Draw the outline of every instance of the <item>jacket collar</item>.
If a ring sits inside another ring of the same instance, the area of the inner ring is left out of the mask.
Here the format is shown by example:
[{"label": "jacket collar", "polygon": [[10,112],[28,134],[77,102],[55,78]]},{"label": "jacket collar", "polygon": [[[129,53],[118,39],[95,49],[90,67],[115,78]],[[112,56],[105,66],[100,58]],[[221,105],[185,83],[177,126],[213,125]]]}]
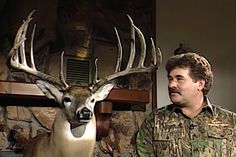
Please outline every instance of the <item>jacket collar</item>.
[{"label": "jacket collar", "polygon": [[[204,101],[202,105],[203,105],[202,111],[200,112],[204,112],[207,111],[213,116],[214,116],[213,107],[213,106],[210,101],[208,97],[206,96],[204,96]],[[182,111],[180,107],[178,105],[172,104],[170,107],[170,109],[176,113],[182,113]]]}]

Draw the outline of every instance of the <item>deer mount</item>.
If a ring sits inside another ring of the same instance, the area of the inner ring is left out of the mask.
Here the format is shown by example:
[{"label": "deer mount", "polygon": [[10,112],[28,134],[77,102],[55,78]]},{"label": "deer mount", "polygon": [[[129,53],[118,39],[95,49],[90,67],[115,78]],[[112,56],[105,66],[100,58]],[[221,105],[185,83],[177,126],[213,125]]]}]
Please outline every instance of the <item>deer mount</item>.
[{"label": "deer mount", "polygon": [[[9,67],[22,71],[40,78],[36,82],[37,86],[43,91],[48,98],[56,100],[60,105],[60,110],[56,115],[52,129],[50,134],[41,134],[32,139],[26,147],[24,153],[24,157],[69,157],[74,157],[78,156],[83,157],[87,157],[92,156],[96,138],[96,118],[94,114],[94,107],[96,102],[104,100],[114,86],[113,82],[116,78],[135,73],[150,72],[157,69],[161,62],[162,58],[161,52],[159,48],[157,50],[151,37],[152,49],[152,61],[149,67],[145,67],[144,65],[146,54],[146,45],[144,37],[142,33],[134,24],[130,16],[128,15],[131,28],[131,44],[129,60],[125,69],[121,71],[122,51],[122,47],[117,29],[115,27],[115,32],[117,37],[118,51],[115,73],[100,79],[98,79],[97,64],[98,59],[95,59],[95,75],[93,83],[89,86],[69,85],[65,80],[63,74],[63,56],[64,52],[62,52],[61,57],[60,71],[59,78],[56,78],[37,70],[37,69],[34,63],[33,50],[33,40],[36,26],[34,26],[29,45],[30,63],[27,62],[26,51],[25,47],[26,35],[28,26],[32,18],[33,11],[23,23],[17,32],[13,46],[9,53],[9,58],[8,63]],[[141,54],[138,63],[136,67],[133,66],[135,58],[135,34],[137,33],[141,46]]]}]

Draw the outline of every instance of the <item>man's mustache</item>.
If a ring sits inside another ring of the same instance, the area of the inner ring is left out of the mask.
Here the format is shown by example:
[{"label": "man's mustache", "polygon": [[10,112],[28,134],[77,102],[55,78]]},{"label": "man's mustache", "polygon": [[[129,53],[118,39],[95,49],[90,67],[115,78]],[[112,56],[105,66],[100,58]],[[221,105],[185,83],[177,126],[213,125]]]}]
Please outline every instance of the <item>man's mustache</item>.
[{"label": "man's mustache", "polygon": [[179,90],[178,90],[174,88],[169,88],[169,92],[170,94],[173,93],[180,93]]}]

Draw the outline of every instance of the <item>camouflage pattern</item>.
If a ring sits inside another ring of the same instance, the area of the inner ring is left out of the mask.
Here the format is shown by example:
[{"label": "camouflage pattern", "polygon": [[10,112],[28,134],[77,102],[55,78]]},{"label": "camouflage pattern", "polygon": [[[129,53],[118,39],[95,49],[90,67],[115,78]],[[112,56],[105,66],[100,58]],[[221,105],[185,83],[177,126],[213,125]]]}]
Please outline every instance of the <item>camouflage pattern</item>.
[{"label": "camouflage pattern", "polygon": [[162,108],[156,110],[149,115],[142,125],[138,133],[137,138],[137,151],[140,157],[146,157],[215,157],[236,157],[236,114],[217,106],[212,104],[206,99],[204,106],[200,114],[193,118],[189,118],[183,114],[181,110],[177,106],[172,104]]}]

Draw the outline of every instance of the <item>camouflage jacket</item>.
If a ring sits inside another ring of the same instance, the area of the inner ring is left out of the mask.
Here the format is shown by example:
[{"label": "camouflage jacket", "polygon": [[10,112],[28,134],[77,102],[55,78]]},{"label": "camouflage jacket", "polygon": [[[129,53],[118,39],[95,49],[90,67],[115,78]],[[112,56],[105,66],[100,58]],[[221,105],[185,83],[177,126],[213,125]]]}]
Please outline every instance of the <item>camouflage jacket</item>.
[{"label": "camouflage jacket", "polygon": [[173,104],[156,110],[150,114],[146,120],[143,123],[138,133],[136,141],[137,143],[137,151],[140,157],[146,157],[215,157],[236,157],[236,114],[227,110],[222,109],[222,108],[209,103],[208,99],[206,99],[206,102],[200,114],[193,118],[189,118],[183,114],[181,110]]}]

